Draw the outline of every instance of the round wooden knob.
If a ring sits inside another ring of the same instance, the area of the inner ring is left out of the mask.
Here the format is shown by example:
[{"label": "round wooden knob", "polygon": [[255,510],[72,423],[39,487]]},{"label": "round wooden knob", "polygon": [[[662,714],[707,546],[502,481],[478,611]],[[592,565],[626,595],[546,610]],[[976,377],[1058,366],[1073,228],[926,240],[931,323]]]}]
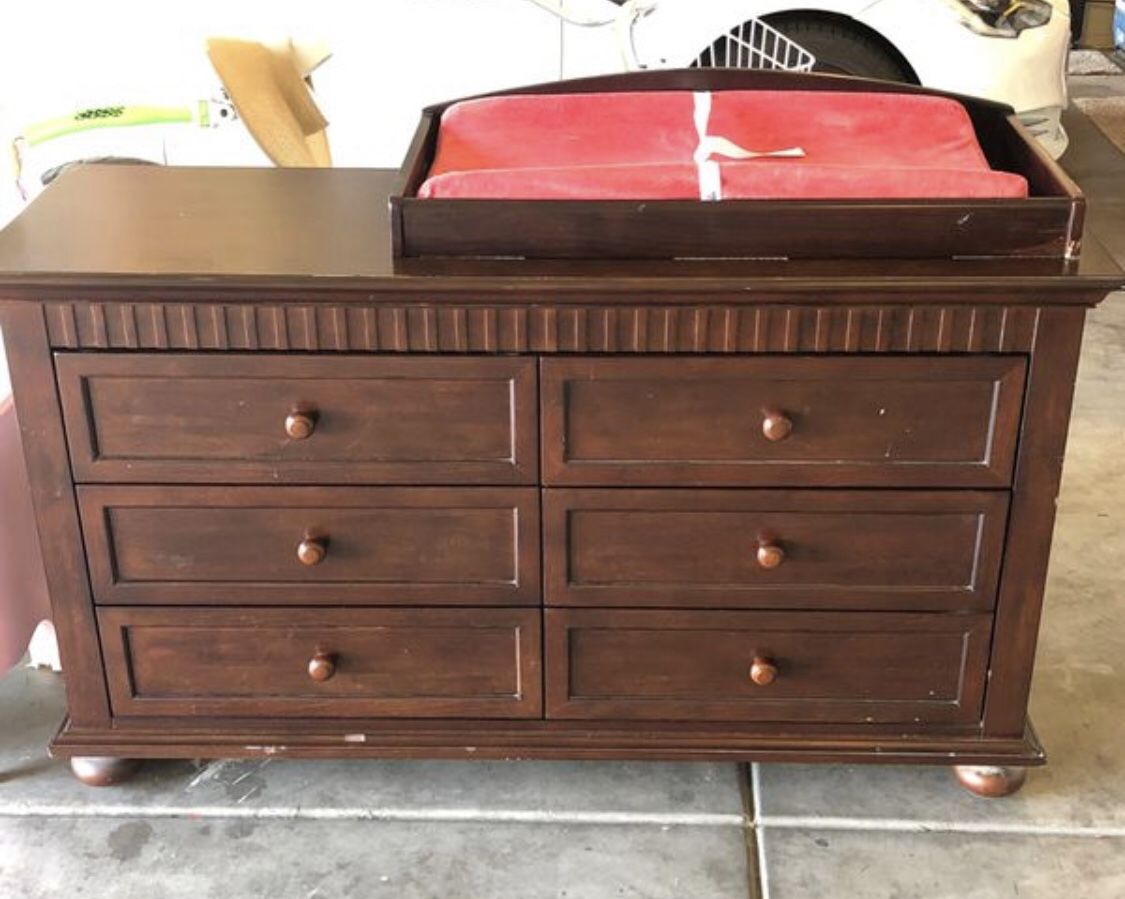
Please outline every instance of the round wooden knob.
[{"label": "round wooden knob", "polygon": [[775,543],[771,542],[763,542],[758,547],[756,556],[758,564],[763,568],[768,569],[774,569],[780,566],[786,557],[784,549]]},{"label": "round wooden knob", "polygon": [[317,652],[310,660],[308,664],[308,674],[311,679],[318,682],[324,682],[333,677],[336,671],[336,658],[333,654],[322,652]]},{"label": "round wooden knob", "polygon": [[792,420],[780,411],[771,411],[766,413],[762,423],[762,432],[766,439],[772,442],[777,442],[785,439],[791,434],[793,427]]},{"label": "round wooden knob", "polygon": [[297,555],[299,560],[303,565],[312,566],[320,564],[325,558],[327,554],[327,540],[320,538],[313,538],[307,537],[298,544]]},{"label": "round wooden knob", "polygon": [[316,420],[315,414],[308,412],[301,412],[293,411],[286,417],[284,425],[286,433],[292,440],[306,440],[315,432]]},{"label": "round wooden knob", "polygon": [[769,659],[762,657],[756,657],[754,660],[750,670],[750,677],[753,683],[759,686],[765,687],[773,683],[777,676],[778,670],[775,664]]}]

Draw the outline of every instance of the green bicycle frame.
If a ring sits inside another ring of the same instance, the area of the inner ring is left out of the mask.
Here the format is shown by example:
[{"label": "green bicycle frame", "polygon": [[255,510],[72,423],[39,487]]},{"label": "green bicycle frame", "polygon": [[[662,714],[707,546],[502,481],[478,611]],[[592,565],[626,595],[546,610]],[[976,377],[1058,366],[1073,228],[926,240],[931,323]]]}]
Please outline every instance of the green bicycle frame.
[{"label": "green bicycle frame", "polygon": [[52,118],[27,126],[21,136],[30,147],[63,136],[94,129],[145,125],[190,123],[198,121],[204,127],[209,124],[209,110],[206,101],[200,101],[195,108],[189,105],[179,106],[126,105],[84,108],[68,116]]}]

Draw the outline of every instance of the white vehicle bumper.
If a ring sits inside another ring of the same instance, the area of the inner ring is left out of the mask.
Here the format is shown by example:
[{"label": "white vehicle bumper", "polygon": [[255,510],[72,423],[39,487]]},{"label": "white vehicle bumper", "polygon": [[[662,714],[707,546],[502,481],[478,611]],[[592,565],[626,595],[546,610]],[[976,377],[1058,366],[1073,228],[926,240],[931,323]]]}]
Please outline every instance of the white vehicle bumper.
[{"label": "white vehicle bumper", "polygon": [[1062,108],[1057,106],[1038,110],[1031,110],[1019,113],[1020,120],[1033,136],[1038,139],[1052,157],[1058,159],[1067,149],[1069,142],[1069,137],[1061,122]]},{"label": "white vehicle bumper", "polygon": [[1070,20],[1064,3],[1057,1],[1049,24],[1026,30],[1013,39],[976,34],[963,24],[956,0],[878,0],[856,17],[886,37],[905,56],[923,85],[941,90],[983,97],[1008,104],[1028,120],[1040,123],[1033,126],[1046,146],[1065,148],[1066,139],[1058,120],[1067,103],[1066,64],[1071,37]]}]

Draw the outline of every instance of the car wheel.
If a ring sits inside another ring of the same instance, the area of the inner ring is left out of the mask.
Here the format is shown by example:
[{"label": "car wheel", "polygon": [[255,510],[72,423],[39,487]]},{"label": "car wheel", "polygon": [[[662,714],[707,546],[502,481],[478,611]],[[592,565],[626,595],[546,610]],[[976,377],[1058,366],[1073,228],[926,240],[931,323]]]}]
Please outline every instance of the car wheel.
[{"label": "car wheel", "polygon": [[828,21],[782,17],[776,20],[770,19],[769,24],[814,55],[817,61],[813,71],[901,82],[916,83],[915,79],[903,63],[876,38],[843,24]]},{"label": "car wheel", "polygon": [[50,168],[44,171],[40,177],[42,185],[46,186],[50,184],[71,167],[86,164],[138,165],[151,166],[160,164],[151,160],[129,157],[101,156],[72,160]]}]

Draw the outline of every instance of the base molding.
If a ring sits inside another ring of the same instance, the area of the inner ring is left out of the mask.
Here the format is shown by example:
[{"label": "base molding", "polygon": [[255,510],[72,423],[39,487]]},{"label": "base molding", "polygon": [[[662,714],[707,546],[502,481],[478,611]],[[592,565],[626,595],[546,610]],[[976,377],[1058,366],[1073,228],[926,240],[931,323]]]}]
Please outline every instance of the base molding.
[{"label": "base molding", "polygon": [[596,759],[686,761],[1040,766],[1047,758],[1030,722],[1020,738],[995,738],[969,734],[904,735],[900,733],[858,733],[823,727],[787,728],[784,733],[716,726],[627,726],[602,722],[408,722],[287,724],[256,728],[244,722],[210,729],[120,725],[105,729],[76,728],[66,719],[49,747],[54,757],[109,756],[138,759],[291,757],[316,758],[557,759]]}]

